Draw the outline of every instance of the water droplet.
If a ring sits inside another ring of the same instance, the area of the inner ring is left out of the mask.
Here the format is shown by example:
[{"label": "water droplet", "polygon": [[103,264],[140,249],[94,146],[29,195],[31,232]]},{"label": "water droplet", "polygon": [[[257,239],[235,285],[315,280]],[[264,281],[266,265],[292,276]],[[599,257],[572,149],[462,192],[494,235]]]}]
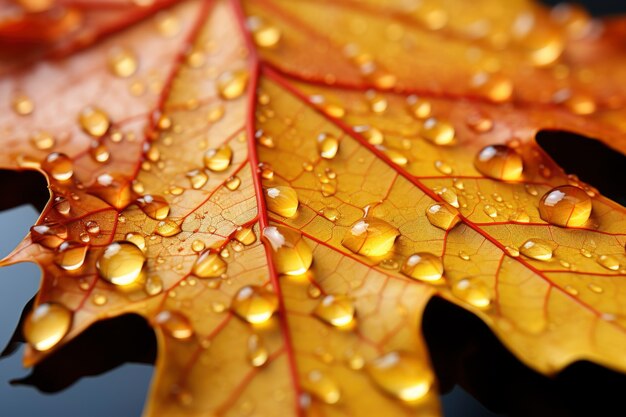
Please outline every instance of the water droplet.
[{"label": "water droplet", "polygon": [[480,72],[474,76],[471,82],[473,88],[475,88],[478,93],[497,103],[501,103],[509,100],[513,94],[514,87],[512,81],[506,76],[502,74],[488,74],[484,72]]},{"label": "water droplet", "polygon": [[148,216],[152,218],[157,220],[161,220],[165,219],[168,215],[170,211],[170,206],[164,198],[160,196],[145,195],[135,200],[140,209]]},{"label": "water droplet", "polygon": [[443,263],[440,257],[430,253],[424,252],[420,252],[412,255],[407,258],[402,268],[402,273],[414,279],[426,282],[441,282],[444,270]]},{"label": "water droplet", "polygon": [[483,208],[484,213],[488,216],[492,218],[496,218],[498,216],[498,212],[496,208],[492,206],[487,204]]},{"label": "water droplet", "polygon": [[424,119],[428,118],[431,114],[432,110],[432,106],[430,102],[426,100],[418,98],[417,96],[412,95],[407,98],[407,103],[409,107],[409,112],[415,117],[419,119]]},{"label": "water droplet", "polygon": [[434,382],[434,375],[429,365],[412,354],[407,352],[400,352],[394,351],[381,356],[366,364],[366,370],[368,374],[372,379],[382,390],[396,398],[408,403],[416,403],[428,394]]},{"label": "water droplet", "polygon": [[479,152],[474,160],[474,165],[479,172],[488,177],[500,180],[511,181],[520,179],[523,169],[523,161],[521,156],[511,148],[505,145],[488,145]]},{"label": "water droplet", "polygon": [[341,243],[346,248],[355,253],[366,256],[375,257],[387,255],[393,248],[395,241],[400,234],[397,228],[385,221],[381,219],[373,217],[367,217],[354,223],[344,237]]},{"label": "water droplet", "polygon": [[459,253],[459,257],[463,260],[467,261],[471,259],[469,254],[468,253],[464,251],[460,251]]},{"label": "water droplet", "polygon": [[341,393],[339,388],[335,381],[318,370],[314,370],[309,372],[302,382],[303,389],[321,401],[327,404],[335,404],[341,399]]},{"label": "water droplet", "polygon": [[163,291],[163,283],[160,277],[149,275],[144,286],[144,288],[146,293],[151,296],[155,296],[159,294]]},{"label": "water droplet", "polygon": [[108,301],[108,298],[103,294],[94,294],[92,298],[92,303],[97,306],[101,306],[105,305]]},{"label": "water droplet", "polygon": [[226,273],[227,267],[227,263],[216,253],[210,251],[206,251],[199,256],[194,265],[192,270],[193,274],[201,278],[217,278]]},{"label": "water droplet", "polygon": [[334,222],[338,219],[340,215],[339,211],[335,208],[331,207],[327,207],[322,210],[322,215],[327,219]]},{"label": "water droplet", "polygon": [[433,118],[429,118],[424,123],[421,130],[421,136],[433,143],[439,145],[449,145],[453,143],[455,138],[455,129],[450,123]]},{"label": "water droplet", "polygon": [[277,46],[281,38],[281,31],[278,27],[271,25],[261,23],[252,28],[253,40],[256,45],[262,48],[273,48]]},{"label": "water droplet", "polygon": [[620,262],[619,261],[615,256],[611,255],[600,255],[597,259],[598,264],[599,264],[605,268],[610,270],[615,271],[619,270],[620,266]]},{"label": "water droplet", "polygon": [[104,251],[96,262],[96,267],[102,278],[111,283],[122,286],[132,284],[137,281],[141,274],[142,269],[146,259],[141,249],[129,242],[114,242],[106,247]]},{"label": "water droplet", "polygon": [[138,60],[136,54],[131,50],[127,48],[121,48],[117,47],[110,51],[109,58],[109,68],[114,75],[121,78],[127,78],[133,75],[137,71],[138,65]]},{"label": "water droplet", "polygon": [[283,217],[289,218],[294,216],[297,212],[299,204],[297,193],[294,189],[288,186],[275,186],[265,190],[267,205],[269,210]]},{"label": "water droplet", "polygon": [[53,206],[54,208],[58,213],[66,216],[70,213],[71,207],[69,200],[62,196],[58,196],[54,198]]},{"label": "water droplet", "polygon": [[261,367],[267,362],[269,355],[268,351],[263,342],[260,336],[256,334],[252,334],[248,339],[247,346],[248,351],[247,356],[252,366],[257,367]]},{"label": "water droplet", "polygon": [[491,304],[491,295],[489,289],[480,281],[474,278],[465,278],[455,283],[452,287],[452,292],[456,297],[473,306],[480,309],[487,309]]},{"label": "water droplet", "polygon": [[72,178],[74,172],[73,169],[73,165],[71,159],[66,155],[62,153],[53,152],[48,155],[42,164],[42,169],[52,176],[55,180],[60,181],[66,181]]},{"label": "water droplet", "polygon": [[39,351],[47,351],[59,343],[65,336],[68,332],[72,324],[73,315],[71,311],[62,305],[54,303],[44,303],[34,308],[25,319],[23,327],[23,334],[27,342],[35,349]]},{"label": "water droplet", "polygon": [[394,149],[384,149],[383,151],[386,156],[395,164],[401,166],[406,166],[408,163],[408,158],[402,153],[401,152]]},{"label": "water droplet", "polygon": [[234,71],[228,71],[221,74],[217,80],[217,88],[221,97],[227,100],[239,98],[246,90],[249,78],[249,73],[245,70],[238,70]]},{"label": "water droplet", "polygon": [[538,260],[545,261],[552,259],[553,253],[555,248],[555,244],[546,240],[542,239],[533,238],[526,241],[519,249],[520,253],[532,259]]},{"label": "water droplet", "polygon": [[600,294],[604,292],[604,289],[600,286],[596,284],[592,283],[589,283],[587,286],[589,289],[590,290],[595,293]]},{"label": "water droplet", "polygon": [[233,152],[229,145],[224,145],[218,148],[210,149],[204,154],[204,163],[207,169],[216,172],[220,172],[224,171],[230,167],[232,160]]},{"label": "water droplet", "polygon": [[46,132],[41,132],[41,131],[34,134],[31,138],[31,142],[37,149],[42,150],[47,150],[51,148],[55,145],[56,141],[54,137],[50,134]]},{"label": "water droplet", "polygon": [[33,242],[38,243],[49,248],[56,248],[64,242],[68,235],[66,226],[58,223],[45,223],[47,224],[36,225],[31,228],[31,238]]},{"label": "water droplet", "polygon": [[344,327],[352,323],[355,315],[355,308],[352,301],[348,297],[340,295],[326,295],[318,304],[314,311],[314,315],[321,320],[335,327]]},{"label": "water droplet", "polygon": [[67,271],[73,271],[78,269],[83,265],[88,247],[77,242],[63,242],[58,248],[54,260],[57,265]]},{"label": "water droplet", "polygon": [[241,179],[237,176],[231,176],[226,180],[225,185],[228,190],[233,191],[237,190],[241,184]]},{"label": "water droplet", "polygon": [[299,232],[282,226],[269,226],[264,229],[263,234],[269,241],[273,249],[273,259],[276,269],[279,274],[294,275],[300,275],[306,272],[311,266],[313,259],[312,251],[310,247]]},{"label": "water droplet", "polygon": [[145,250],[146,246],[146,244],[144,236],[138,233],[127,233],[125,236],[125,240],[133,244],[143,251]]},{"label": "water droplet", "polygon": [[276,294],[262,287],[256,286],[244,286],[236,294],[231,305],[234,313],[247,322],[255,324],[263,323],[270,319],[273,314],[278,310],[278,300]]},{"label": "water droplet", "polygon": [[178,224],[174,221],[170,219],[166,219],[159,222],[156,227],[155,232],[159,235],[165,237],[171,237],[181,232],[182,230]]},{"label": "water droplet", "polygon": [[577,187],[569,185],[563,185],[555,188],[547,192],[541,199],[539,203],[539,213],[542,219],[552,224],[564,227],[576,227],[583,226],[590,217],[592,209],[592,202],[588,195],[581,189]]},{"label": "water droplet", "polygon": [[354,128],[355,132],[360,133],[370,144],[375,145],[381,145],[384,140],[384,136],[382,132],[378,129],[373,127],[367,126],[357,126]]},{"label": "water droplet", "polygon": [[188,318],[183,314],[179,312],[166,310],[160,312],[155,318],[156,323],[158,323],[166,334],[176,339],[183,340],[188,340],[194,335],[194,331]]},{"label": "water droplet", "polygon": [[442,203],[433,203],[426,210],[426,217],[432,225],[446,231],[451,229],[457,225],[460,221],[459,214],[456,209],[448,204]]},{"label": "water droplet", "polygon": [[191,187],[196,190],[201,188],[207,183],[208,179],[208,175],[203,171],[199,169],[195,169],[190,171],[186,173],[187,178],[189,179]]},{"label": "water droplet", "polygon": [[317,137],[318,149],[321,157],[325,159],[333,159],[336,155],[339,149],[339,141],[334,135],[327,133],[322,133]]},{"label": "water droplet", "polygon": [[99,108],[87,107],[79,114],[79,122],[82,129],[88,134],[98,138],[104,136],[110,126],[110,120],[108,114]]},{"label": "water droplet", "polygon": [[24,94],[21,93],[16,95],[13,99],[12,104],[13,109],[18,115],[23,116],[29,115],[33,113],[35,106],[34,102],[30,98]]},{"label": "water droplet", "polygon": [[448,175],[452,174],[453,170],[451,166],[447,163],[443,161],[437,160],[436,160],[434,165],[437,170],[444,174]]},{"label": "water droplet", "polygon": [[256,236],[252,227],[245,227],[238,229],[234,235],[234,239],[247,247],[256,241]]}]

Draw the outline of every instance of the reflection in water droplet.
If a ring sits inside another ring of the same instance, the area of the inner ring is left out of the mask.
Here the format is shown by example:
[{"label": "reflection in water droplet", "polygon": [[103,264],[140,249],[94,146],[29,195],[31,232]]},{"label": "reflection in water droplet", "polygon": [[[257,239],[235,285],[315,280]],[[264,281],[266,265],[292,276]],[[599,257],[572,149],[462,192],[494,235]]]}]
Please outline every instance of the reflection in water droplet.
[{"label": "reflection in water droplet", "polygon": [[54,259],[56,264],[63,269],[67,271],[73,271],[79,269],[84,263],[88,247],[77,242],[63,242],[58,248]]},{"label": "reflection in water droplet", "polygon": [[306,272],[311,266],[313,259],[313,254],[310,247],[299,232],[280,226],[268,226],[263,231],[263,235],[271,244],[273,251],[272,255],[276,270],[279,274],[294,275],[300,275]]},{"label": "reflection in water droplet", "polygon": [[27,342],[35,349],[39,351],[47,351],[59,343],[65,336],[68,332],[72,324],[73,314],[70,310],[60,304],[52,303],[45,303],[35,307],[28,315],[24,321],[22,332]]},{"label": "reflection in water droplet", "polygon": [[171,237],[181,232],[182,230],[178,224],[174,221],[170,219],[165,220],[161,221],[157,224],[155,231],[158,235],[165,237]]},{"label": "reflection in water droplet", "polygon": [[351,251],[358,254],[372,257],[385,256],[392,250],[395,242],[400,234],[397,228],[381,219],[373,217],[367,217],[354,223],[344,237],[342,241],[342,245]]},{"label": "reflection in water droplet", "polygon": [[600,255],[597,259],[598,264],[599,264],[605,268],[610,270],[615,271],[619,270],[620,266],[620,262],[615,256],[611,255]]},{"label": "reflection in water droplet", "polygon": [[477,170],[484,175],[491,178],[508,181],[514,181],[520,179],[523,171],[523,161],[521,156],[513,149],[505,145],[489,145],[482,149],[477,155],[474,160],[474,164]]},{"label": "reflection in water droplet", "polygon": [[460,222],[459,213],[455,208],[445,203],[433,203],[426,210],[426,217],[432,225],[443,230],[449,230],[456,226]]},{"label": "reflection in water droplet", "polygon": [[430,253],[424,252],[419,252],[408,257],[405,262],[402,268],[402,273],[412,278],[426,282],[441,282],[444,270],[443,263],[440,257]]},{"label": "reflection in water droplet", "polygon": [[194,275],[203,278],[215,278],[220,277],[225,274],[228,266],[226,262],[216,253],[210,251],[206,251],[199,256],[194,265],[192,271]]},{"label": "reflection in water droplet", "polygon": [[156,195],[157,196],[149,195],[145,195],[135,200],[140,209],[148,216],[154,219],[159,220],[163,220],[168,216],[170,211],[170,207],[167,201],[163,197]]},{"label": "reflection in water droplet", "polygon": [[252,227],[245,227],[238,229],[234,235],[234,239],[247,247],[256,241],[256,236]]},{"label": "reflection in water droplet", "polygon": [[96,267],[102,278],[111,283],[122,286],[132,284],[137,281],[141,274],[142,269],[146,259],[141,249],[129,242],[114,242],[106,247],[104,251],[96,262]]},{"label": "reflection in water droplet", "polygon": [[299,204],[297,193],[294,189],[288,186],[274,186],[276,187],[267,188],[265,191],[267,205],[269,210],[283,217],[290,218],[296,215]]},{"label": "reflection in water droplet", "polygon": [[208,175],[203,171],[199,169],[195,169],[190,171],[185,174],[189,180],[191,187],[196,190],[201,188],[207,183],[208,179]]},{"label": "reflection in water droplet", "polygon": [[542,219],[549,223],[564,227],[576,227],[583,226],[590,217],[592,209],[592,202],[588,195],[581,189],[577,187],[569,185],[563,185],[555,188],[547,192],[541,199],[539,203],[539,212]]},{"label": "reflection in water droplet", "polygon": [[320,156],[325,159],[333,159],[338,152],[339,148],[339,140],[334,135],[327,133],[321,133],[317,139],[318,148]]}]

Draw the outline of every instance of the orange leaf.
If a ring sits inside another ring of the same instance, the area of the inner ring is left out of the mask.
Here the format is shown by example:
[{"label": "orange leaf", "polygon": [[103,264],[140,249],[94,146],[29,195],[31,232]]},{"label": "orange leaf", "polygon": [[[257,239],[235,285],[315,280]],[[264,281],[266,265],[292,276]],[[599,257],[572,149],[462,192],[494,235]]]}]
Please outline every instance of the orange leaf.
[{"label": "orange leaf", "polygon": [[0,87],[6,108],[0,115],[3,145],[0,166],[10,169],[38,169],[48,177],[52,198],[31,233],[2,264],[35,260],[43,268],[43,285],[23,331],[30,343],[24,363],[31,366],[99,320],[133,312],[147,318],[157,333],[159,356],[145,415],[230,415],[252,411],[266,415],[438,415],[437,383],[420,329],[423,310],[432,295],[444,298],[479,316],[514,354],[530,367],[550,375],[583,358],[623,372],[626,368],[621,276],[625,275],[626,216],[623,208],[558,167],[537,144],[534,136],[542,129],[568,130],[596,138],[624,153],[624,79],[623,22],[608,22],[604,32],[578,8],[549,10],[524,0],[502,4],[488,0],[407,8],[405,2],[357,1],[191,0],[177,4],[163,0],[144,7],[126,1],[58,2],[49,6],[79,16],[74,27],[49,22],[49,9],[8,22],[0,14],[0,42],[12,45],[23,39],[29,46],[9,60]]}]

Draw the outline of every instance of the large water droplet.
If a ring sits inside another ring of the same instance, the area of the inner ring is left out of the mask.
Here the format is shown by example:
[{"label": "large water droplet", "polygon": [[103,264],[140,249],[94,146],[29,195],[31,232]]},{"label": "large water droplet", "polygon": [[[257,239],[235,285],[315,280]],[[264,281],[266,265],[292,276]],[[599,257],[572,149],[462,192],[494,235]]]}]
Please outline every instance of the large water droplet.
[{"label": "large water droplet", "polygon": [[34,308],[25,319],[23,327],[23,333],[26,340],[33,348],[39,351],[45,351],[50,349],[59,343],[65,336],[71,327],[73,315],[71,311],[62,305],[54,303],[44,303]]},{"label": "large water droplet", "polygon": [[58,248],[54,259],[56,264],[63,269],[69,271],[73,271],[79,269],[84,263],[88,247],[77,242],[63,242]]},{"label": "large water droplet", "polygon": [[390,352],[373,360],[366,365],[366,371],[372,379],[382,390],[396,398],[408,403],[415,403],[426,396],[429,392],[434,382],[434,375],[429,365],[412,354],[405,352]]},{"label": "large water droplet", "polygon": [[400,234],[397,228],[381,219],[373,217],[367,217],[354,223],[344,237],[342,241],[342,245],[355,253],[366,256],[375,257],[387,255],[393,248],[396,239]]},{"label": "large water droplet", "polygon": [[555,188],[544,194],[539,203],[539,212],[542,219],[552,224],[564,227],[576,227],[583,226],[590,217],[592,209],[592,202],[588,195],[581,189],[577,187],[569,185],[563,185]]},{"label": "large water droplet", "polygon": [[518,180],[521,176],[523,171],[523,161],[521,156],[511,148],[505,145],[489,145],[482,149],[477,155],[474,161],[475,168],[484,175],[491,178],[508,181]]},{"label": "large water droplet", "polygon": [[142,251],[135,245],[129,242],[114,242],[106,247],[104,251],[96,262],[96,266],[102,278],[111,283],[122,286],[132,284],[137,281],[141,274],[142,269],[146,259]]},{"label": "large water droplet", "polygon": [[227,263],[216,253],[210,251],[206,251],[199,256],[194,265],[192,270],[193,274],[201,278],[217,278],[222,276],[227,271]]}]

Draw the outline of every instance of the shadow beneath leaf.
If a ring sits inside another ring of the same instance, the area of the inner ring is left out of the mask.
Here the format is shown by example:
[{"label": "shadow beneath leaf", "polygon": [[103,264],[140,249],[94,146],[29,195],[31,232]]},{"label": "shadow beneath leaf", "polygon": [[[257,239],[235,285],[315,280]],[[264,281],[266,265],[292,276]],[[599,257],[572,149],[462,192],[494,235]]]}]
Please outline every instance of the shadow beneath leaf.
[{"label": "shadow beneath leaf", "polygon": [[575,174],[583,181],[598,189],[600,193],[622,205],[626,205],[626,156],[610,148],[597,140],[566,131],[551,131],[545,130],[539,132],[536,137],[537,142],[546,153],[569,174]]},{"label": "shadow beneath leaf", "polygon": [[490,410],[510,416],[556,417],[626,415],[626,405],[622,396],[626,389],[626,375],[615,372],[588,362],[576,362],[551,379],[528,368],[509,352],[481,320],[462,309],[440,298],[433,298],[428,305],[424,316],[423,331],[440,384],[441,392],[449,392],[457,383]]}]

